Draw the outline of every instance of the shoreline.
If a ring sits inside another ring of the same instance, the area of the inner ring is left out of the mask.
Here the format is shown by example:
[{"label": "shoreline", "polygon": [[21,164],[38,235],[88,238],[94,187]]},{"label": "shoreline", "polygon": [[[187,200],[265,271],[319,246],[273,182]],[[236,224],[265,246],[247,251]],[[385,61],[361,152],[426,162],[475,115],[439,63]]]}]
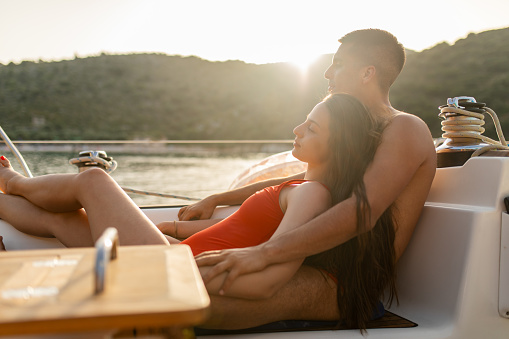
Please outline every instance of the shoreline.
[{"label": "shoreline", "polygon": [[[277,153],[290,150],[292,147],[293,140],[212,140],[202,141],[198,140],[176,141],[130,141],[122,140],[90,141],[87,140],[83,141],[14,141],[12,142],[20,152],[53,152],[78,153],[82,151],[93,150],[102,150],[114,154],[131,154],[135,153],[150,154],[194,154],[205,155],[209,154],[242,153]],[[9,148],[4,142],[0,146],[0,152],[10,152]]]}]

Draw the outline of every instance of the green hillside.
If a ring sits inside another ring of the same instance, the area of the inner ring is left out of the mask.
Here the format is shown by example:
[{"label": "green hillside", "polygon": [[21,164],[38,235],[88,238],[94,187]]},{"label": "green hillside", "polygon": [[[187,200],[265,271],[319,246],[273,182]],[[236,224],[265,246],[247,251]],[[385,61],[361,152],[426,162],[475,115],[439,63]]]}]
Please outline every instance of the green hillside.
[{"label": "green hillside", "polygon": [[[435,137],[441,136],[440,119],[437,119],[437,106],[445,104],[448,97],[467,95],[475,97],[479,102],[484,102],[497,113],[505,129],[509,135],[509,28],[504,29],[489,31],[477,34],[470,34],[467,38],[459,40],[452,46],[445,43],[437,45],[430,49],[408,55],[407,63],[400,77],[394,85],[391,94],[391,102],[396,108],[416,114],[425,120]],[[490,117],[486,117],[487,125],[486,135],[495,136]]]},{"label": "green hillside", "polygon": [[[284,63],[261,65],[247,64],[240,61],[212,62],[193,57],[170,56],[159,54],[104,55],[57,62],[24,62],[20,64],[0,65],[0,124],[13,140],[146,139],[285,139],[293,137],[292,130],[305,116],[316,103],[326,95],[327,82],[322,76],[330,61],[331,55],[325,56],[314,64],[305,77],[295,67]],[[440,136],[440,132],[437,106],[445,103],[448,96],[470,95],[487,104],[499,114],[505,130],[509,132],[509,28],[470,35],[452,45],[443,43],[419,53],[409,51],[406,67],[391,91],[391,101],[394,107],[419,115],[428,123],[435,137]]]}]

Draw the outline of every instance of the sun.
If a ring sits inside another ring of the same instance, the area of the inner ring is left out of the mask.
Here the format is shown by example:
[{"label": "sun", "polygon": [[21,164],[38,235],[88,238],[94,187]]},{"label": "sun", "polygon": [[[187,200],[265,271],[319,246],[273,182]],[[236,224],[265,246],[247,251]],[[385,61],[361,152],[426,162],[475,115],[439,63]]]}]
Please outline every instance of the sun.
[{"label": "sun", "polygon": [[288,62],[292,65],[299,69],[299,70],[303,75],[307,74],[310,67],[313,64],[317,61],[319,57],[318,55],[309,53],[310,54],[304,54],[300,53],[302,54],[296,55]]}]

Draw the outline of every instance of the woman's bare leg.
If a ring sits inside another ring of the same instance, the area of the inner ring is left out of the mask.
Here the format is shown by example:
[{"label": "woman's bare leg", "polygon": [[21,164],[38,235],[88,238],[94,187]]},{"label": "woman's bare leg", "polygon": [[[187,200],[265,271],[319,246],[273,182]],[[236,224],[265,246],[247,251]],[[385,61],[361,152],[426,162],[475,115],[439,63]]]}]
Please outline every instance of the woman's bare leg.
[{"label": "woman's bare leg", "polygon": [[19,196],[4,194],[0,194],[0,219],[9,223],[18,230],[25,233],[41,237],[55,237],[61,241],[66,247],[81,247],[92,246],[94,242],[92,238],[87,216],[84,210],[82,209],[71,212],[56,213],[47,211],[33,204],[24,198]]},{"label": "woman's bare leg", "polygon": [[[51,212],[73,212],[84,207],[87,215],[92,237],[95,242],[107,227],[114,227],[118,229],[120,244],[125,245],[160,244],[168,244],[167,240],[157,228],[141,211],[111,177],[102,170],[94,168],[78,174],[49,175],[32,178],[26,178],[12,169],[8,160],[0,160],[0,188],[4,193],[22,196],[35,205]],[[74,232],[71,226],[68,232]]]},{"label": "woman's bare leg", "polygon": [[83,208],[82,204],[78,201],[76,192],[77,178],[78,174],[64,174],[46,175],[33,178],[27,178],[12,169],[8,160],[0,159],[0,190],[6,194],[22,196],[34,204],[51,212],[66,212],[73,211]]}]

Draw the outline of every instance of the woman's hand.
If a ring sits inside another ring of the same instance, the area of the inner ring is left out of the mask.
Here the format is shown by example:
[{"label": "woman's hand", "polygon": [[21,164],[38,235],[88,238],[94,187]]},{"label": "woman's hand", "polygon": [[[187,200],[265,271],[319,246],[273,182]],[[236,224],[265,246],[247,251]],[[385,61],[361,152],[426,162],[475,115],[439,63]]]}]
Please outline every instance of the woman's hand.
[{"label": "woman's hand", "polygon": [[212,196],[207,197],[193,204],[183,207],[179,210],[178,215],[179,220],[183,221],[194,220],[198,220],[209,219],[212,215],[214,211],[217,206]]},{"label": "woman's hand", "polygon": [[269,265],[268,259],[260,245],[252,247],[236,249],[231,249],[216,251],[210,251],[202,253],[195,257],[198,266],[214,266],[202,277],[206,285],[214,278],[222,273],[226,273],[226,277],[221,287],[219,294],[223,295],[233,283],[235,279],[242,275],[249,273],[253,273],[261,271]]}]

